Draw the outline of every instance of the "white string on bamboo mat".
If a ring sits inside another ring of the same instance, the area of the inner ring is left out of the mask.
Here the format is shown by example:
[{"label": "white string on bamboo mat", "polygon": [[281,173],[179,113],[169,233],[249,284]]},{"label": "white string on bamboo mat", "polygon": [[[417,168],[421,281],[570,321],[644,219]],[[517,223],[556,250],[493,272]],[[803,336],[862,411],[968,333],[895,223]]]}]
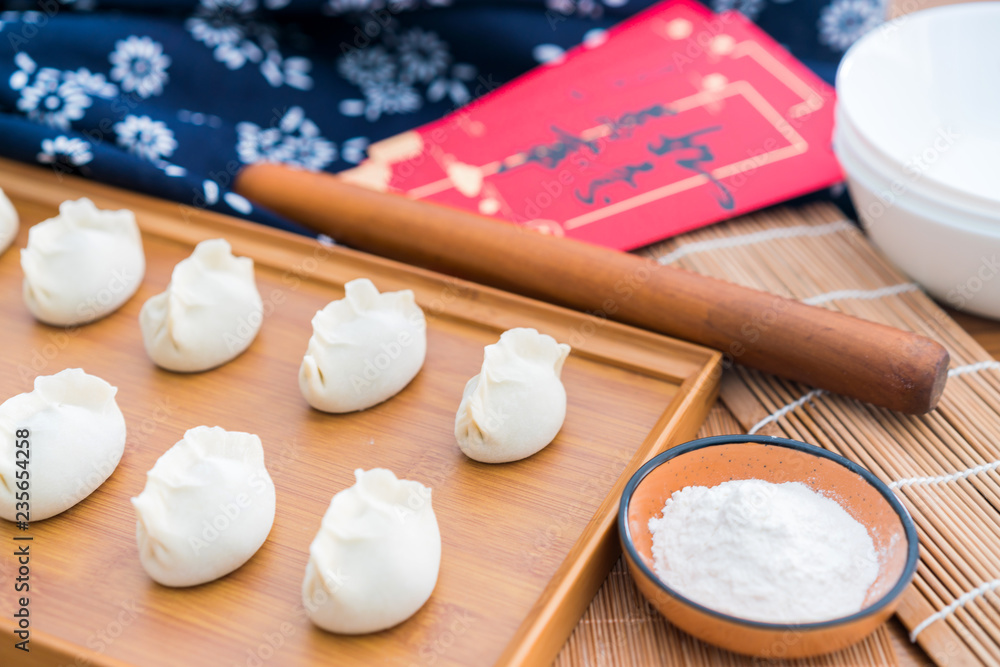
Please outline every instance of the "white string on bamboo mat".
[{"label": "white string on bamboo mat", "polygon": [[813,389],[794,401],[791,402],[775,411],[752,426],[748,432],[749,436],[755,434],[764,426],[779,419],[788,413],[803,405],[807,402],[820,395],[827,393],[824,389]]},{"label": "white string on bamboo mat", "polygon": [[835,300],[850,299],[871,300],[913,291],[919,291],[919,285],[911,282],[868,290],[860,290],[850,289],[833,291],[802,299],[802,303],[809,305],[817,305]]},{"label": "white string on bamboo mat", "polygon": [[985,464],[981,464],[967,469],[946,475],[934,476],[927,476],[907,478],[891,482],[887,485],[894,490],[905,486],[914,485],[937,484],[947,483],[969,477],[1000,468],[1000,460],[996,460]]},{"label": "white string on bamboo mat", "polygon": [[[789,403],[770,414],[755,424],[749,429],[748,434],[752,435],[758,432],[764,426],[777,420],[816,397],[828,392],[821,389],[813,389],[794,401]],[[1000,467],[1000,460],[941,477],[917,477],[890,483],[891,487],[917,483],[938,483],[934,480],[945,482],[969,476]],[[952,377],[985,370],[1000,369],[1000,361],[988,360],[954,368],[948,371],[948,376]]]},{"label": "white string on bamboo mat", "polygon": [[687,255],[713,250],[743,246],[778,239],[801,237],[816,237],[856,228],[853,224],[845,220],[841,220],[818,225],[800,225],[773,229],[716,239],[687,243],[656,259],[661,264],[670,264]]},{"label": "white string on bamboo mat", "polygon": [[981,371],[983,370],[1000,369],[1000,362],[993,360],[988,360],[954,368],[948,370],[948,377],[952,377]]},{"label": "white string on bamboo mat", "polygon": [[918,635],[927,627],[938,620],[944,619],[969,602],[984,595],[989,592],[1000,588],[1000,579],[996,579],[985,583],[974,589],[963,594],[950,604],[939,611],[932,614],[914,628],[910,634],[910,638],[911,642],[915,642]]},{"label": "white string on bamboo mat", "polygon": [[[936,476],[921,476],[901,479],[889,483],[888,486],[893,489],[898,489],[904,486],[919,485],[933,485],[947,483],[974,476],[982,473],[1000,469],[1000,460],[997,460],[975,466],[948,474]],[[1000,369],[1000,362],[988,360],[954,368],[948,371],[948,376],[952,377],[992,369]]]}]

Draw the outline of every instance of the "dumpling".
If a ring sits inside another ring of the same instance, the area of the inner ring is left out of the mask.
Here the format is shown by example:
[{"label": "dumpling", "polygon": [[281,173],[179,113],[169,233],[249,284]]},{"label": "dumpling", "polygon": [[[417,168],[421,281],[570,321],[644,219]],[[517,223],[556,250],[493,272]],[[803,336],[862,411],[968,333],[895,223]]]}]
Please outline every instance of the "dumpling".
[{"label": "dumpling", "polygon": [[312,407],[329,413],[342,413],[365,409],[389,399],[403,389],[420,371],[426,355],[426,322],[423,312],[416,304],[412,290],[380,293],[369,279],[356,279],[345,284],[346,298],[331,302],[312,319],[313,332],[300,368],[299,383],[303,395]]},{"label": "dumpling", "polygon": [[441,558],[441,539],[437,520],[431,505],[431,490],[418,482],[398,479],[390,470],[377,468],[367,471],[355,469],[356,484],[335,494],[322,520],[320,529],[312,543],[302,590],[304,608],[312,621],[324,630],[344,634],[361,634],[375,632],[397,625],[411,616],[428,600],[437,582]]},{"label": "dumpling", "polygon": [[460,448],[470,458],[487,463],[509,462],[525,458],[539,451],[553,440],[562,426],[566,412],[566,393],[560,378],[562,368],[571,348],[534,329],[517,328],[503,332],[498,343],[486,346],[481,372],[468,381],[456,416],[455,433]]},{"label": "dumpling", "polygon": [[29,310],[39,321],[58,326],[72,326],[99,319],[117,310],[136,292],[145,275],[145,259],[140,233],[131,210],[100,210],[88,199],[62,202],[58,216],[34,225],[29,231],[27,247],[21,251],[21,263],[24,273],[23,296]]},{"label": "dumpling", "polygon": [[154,363],[167,370],[183,372],[199,372],[219,366],[237,357],[249,347],[259,332],[263,318],[263,303],[255,283],[253,259],[233,256],[228,242],[222,239],[204,240],[196,246],[191,256],[176,265],[166,291],[150,298],[143,306],[140,315],[140,326],[146,351]]},{"label": "dumpling", "polygon": [[17,212],[13,205],[5,194],[0,188],[0,253],[3,253],[13,241],[17,235],[19,228],[19,217]]},{"label": "dumpling", "polygon": [[249,560],[264,543],[273,525],[276,505],[275,487],[265,467],[262,443],[255,434],[227,431],[219,427],[200,426],[187,431],[182,439],[164,453],[148,473],[145,489],[132,502],[138,517],[136,531],[141,563],[150,577],[162,585],[176,587],[193,586],[214,580],[235,570]]},{"label": "dumpling", "polygon": [[91,494],[114,472],[123,454],[126,441],[126,427],[124,417],[115,400],[117,389],[102,379],[78,369],[67,369],[53,375],[35,377],[34,391],[13,396],[0,406],[0,516],[9,521],[25,520],[17,515],[18,494],[27,491],[30,512],[29,521],[40,521],[65,511]]}]

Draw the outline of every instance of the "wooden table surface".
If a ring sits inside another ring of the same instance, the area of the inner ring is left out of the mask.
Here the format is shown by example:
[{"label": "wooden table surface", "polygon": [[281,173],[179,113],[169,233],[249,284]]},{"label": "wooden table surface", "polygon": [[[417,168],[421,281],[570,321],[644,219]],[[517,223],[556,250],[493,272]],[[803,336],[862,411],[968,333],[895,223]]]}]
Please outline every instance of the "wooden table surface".
[{"label": "wooden table surface", "polygon": [[996,359],[1000,359],[1000,321],[987,319],[945,308],[948,314]]}]

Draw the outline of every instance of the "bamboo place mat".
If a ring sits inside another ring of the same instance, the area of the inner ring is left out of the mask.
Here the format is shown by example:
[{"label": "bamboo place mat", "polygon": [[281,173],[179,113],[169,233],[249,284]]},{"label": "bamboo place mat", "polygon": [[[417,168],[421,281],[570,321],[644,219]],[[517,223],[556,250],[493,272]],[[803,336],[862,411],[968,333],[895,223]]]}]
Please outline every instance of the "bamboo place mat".
[{"label": "bamboo place mat", "polygon": [[[1000,365],[936,304],[887,261],[833,205],[816,205],[799,209],[774,209],[686,234],[643,251],[661,262],[920,333],[944,344],[952,355],[949,381],[938,409],[924,416],[902,415],[737,366],[724,376],[721,397],[739,424],[711,417],[701,434],[745,432],[780,435],[824,446],[863,465],[892,486],[916,521],[920,539],[920,561],[914,582],[903,595],[896,617],[931,659],[939,665],[1000,665],[1000,394]],[[619,562],[556,661],[560,665],[695,665],[755,663],[706,646],[667,625],[642,599]],[[805,665],[899,664],[885,627],[851,651],[797,663]],[[780,326],[780,314],[772,311],[747,325],[763,336],[770,326]]]}]

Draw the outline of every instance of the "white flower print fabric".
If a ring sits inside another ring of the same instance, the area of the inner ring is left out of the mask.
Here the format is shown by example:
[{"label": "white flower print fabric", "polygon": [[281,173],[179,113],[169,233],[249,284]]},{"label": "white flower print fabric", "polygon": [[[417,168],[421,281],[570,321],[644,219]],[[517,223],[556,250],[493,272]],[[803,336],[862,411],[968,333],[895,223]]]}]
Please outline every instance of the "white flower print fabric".
[{"label": "white flower print fabric", "polygon": [[237,125],[238,141],[237,150],[241,161],[247,164],[251,164],[264,161],[284,163],[315,171],[323,169],[337,157],[336,145],[322,137],[316,124],[306,117],[301,107],[293,107],[284,114],[276,126],[263,128],[253,122],[242,122]]},{"label": "white flower print fabric", "polygon": [[172,60],[164,53],[161,45],[147,36],[139,37],[132,35],[116,43],[115,51],[110,54],[109,59],[113,66],[110,73],[110,78],[119,83],[122,90],[126,92],[135,92],[139,97],[144,98],[162,94],[165,85],[170,78],[167,72]]},{"label": "white flower print fabric", "polygon": [[89,143],[77,137],[68,137],[63,134],[50,139],[43,139],[41,143],[41,150],[37,156],[38,163],[54,165],[61,164],[71,169],[87,165],[93,158],[93,154]]},{"label": "white flower print fabric", "polygon": [[[59,0],[59,11],[47,13],[31,0],[13,0],[0,8],[0,39],[6,46],[0,57],[0,155],[153,194],[192,208],[206,208],[301,232],[301,228],[256,206],[231,190],[240,168],[265,160],[311,170],[340,171],[362,162],[371,143],[441,117],[538,65],[557,66],[567,51],[579,43],[600,44],[608,28],[654,4],[654,0],[523,0],[507,3],[485,3],[466,0]],[[710,9],[741,11],[830,82],[843,50],[882,21],[886,0],[702,0]]]},{"label": "white flower print fabric", "polygon": [[842,53],[862,36],[883,22],[886,8],[882,2],[875,0],[834,0],[822,9],[819,21],[819,41]]},{"label": "white flower print fabric", "polygon": [[350,117],[361,117],[372,123],[379,121],[384,115],[410,114],[421,110],[425,102],[435,103],[448,100],[457,107],[467,103],[472,97],[468,85],[476,79],[476,67],[468,63],[454,63],[450,47],[437,33],[417,27],[400,32],[385,30],[379,43],[359,48],[347,49],[337,62],[337,70],[344,79],[359,88],[363,97],[343,100],[339,107],[341,114]]},{"label": "white flower print fabric", "polygon": [[124,120],[114,125],[118,144],[130,152],[145,160],[154,161],[171,156],[178,146],[172,130],[162,121],[154,120],[148,116],[127,115]]}]

